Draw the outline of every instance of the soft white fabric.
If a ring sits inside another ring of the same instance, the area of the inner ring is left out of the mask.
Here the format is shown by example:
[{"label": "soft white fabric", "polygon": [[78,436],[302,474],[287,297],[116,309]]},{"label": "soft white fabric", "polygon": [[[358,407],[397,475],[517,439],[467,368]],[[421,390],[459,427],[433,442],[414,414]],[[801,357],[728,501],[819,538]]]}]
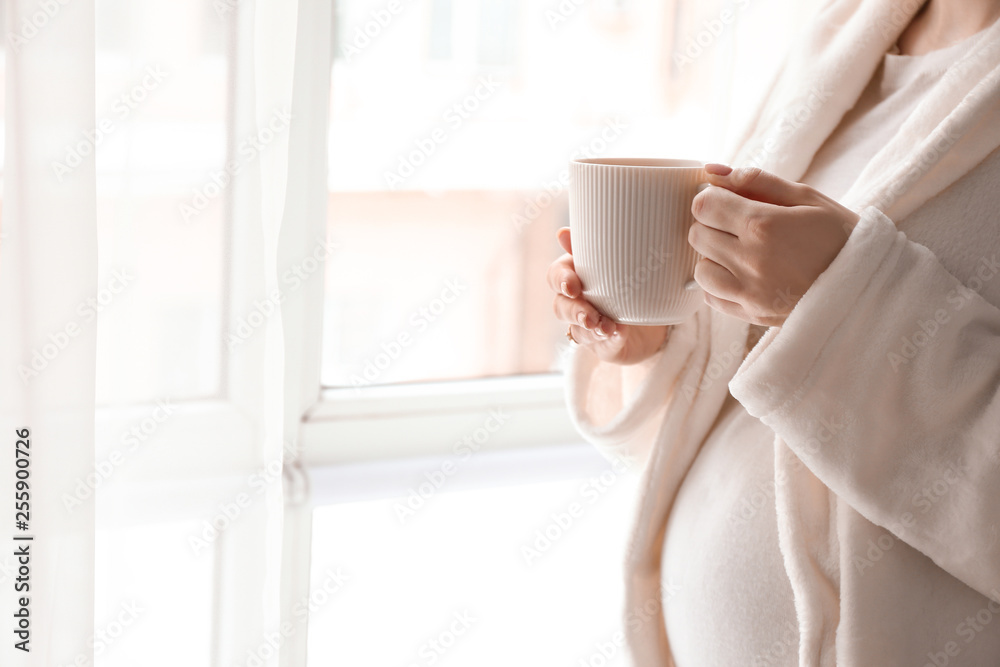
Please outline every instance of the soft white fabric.
[{"label": "soft white fabric", "polygon": [[[96,127],[94,0],[40,3],[35,0],[9,0],[6,4],[4,213],[0,229],[0,431],[3,450],[0,484],[5,519],[0,566],[0,614],[4,618],[0,662],[5,667],[51,667],[55,665],[90,665],[110,644],[95,640],[95,497],[67,510],[66,495],[96,476],[99,496],[107,491],[107,472],[95,474],[95,404],[96,320],[82,318],[79,308],[98,294],[95,154],[107,146],[87,147]],[[227,613],[214,619],[213,664],[278,666],[272,636],[282,641],[281,662],[292,664],[291,646],[305,637],[299,626],[283,625],[281,595],[298,593],[281,584],[284,517],[282,477],[267,487],[265,503],[245,505],[214,548],[240,550],[239,569],[214,573],[234,594],[217,607]],[[323,220],[323,216],[304,216],[301,169],[315,137],[302,138],[289,149],[291,131],[277,134],[253,164],[233,178],[232,190],[248,189],[252,195],[233,197],[248,207],[237,210],[241,228],[227,304],[242,314],[277,290],[279,269],[301,261],[304,253],[291,246],[304,219]],[[255,472],[281,461],[286,434],[298,432],[301,389],[284,385],[284,360],[304,344],[301,338],[283,339],[283,315],[308,287],[276,306],[260,334],[239,347],[240,362],[229,367],[231,373],[244,372],[228,397],[254,419],[246,457],[233,466],[233,477],[245,489],[244,465]],[[238,39],[238,49],[253,49],[258,58],[240,72],[233,137],[254,135],[278,111],[296,116],[315,92],[296,77],[305,67],[296,68],[297,28],[301,7],[278,0],[259,0],[239,10],[255,27],[251,40]],[[22,535],[32,535],[29,589],[15,590],[17,568],[14,515],[17,430],[30,428],[30,526]],[[15,611],[20,597],[30,599],[30,653],[15,649]],[[205,525],[223,506],[236,507],[232,487],[222,487],[219,504],[207,509]],[[161,502],[171,504],[184,489],[172,481]],[[118,500],[146,491],[122,484]],[[314,51],[298,54],[298,63],[321,56]],[[84,156],[77,164],[65,157],[71,149]],[[106,617],[101,624],[114,641],[116,637]],[[151,662],[156,660],[157,646],[148,646]],[[73,167],[68,172],[55,167],[62,161]],[[145,600],[131,601],[144,612]],[[156,621],[142,616],[138,624]]]},{"label": "soft white fabric", "polygon": [[[994,281],[1000,246],[997,222],[1000,194],[995,191],[1000,165],[1000,23],[934,85],[895,137],[872,158],[842,201],[862,214],[844,249],[799,302],[783,327],[771,328],[741,364],[748,329],[745,324],[704,307],[673,330],[665,351],[637,368],[623,369],[601,363],[583,347],[574,352],[567,380],[569,407],[582,433],[609,456],[623,456],[645,466],[644,484],[627,559],[627,639],[636,665],[671,665],[670,647],[660,612],[662,596],[660,559],[666,521],[680,483],[729,394],[775,432],[775,507],[781,553],[793,592],[799,636],[799,665],[920,665],[947,659],[949,664],[997,664],[999,624],[982,620],[1000,620],[1000,396],[1000,281]],[[785,178],[800,180],[816,152],[858,100],[887,51],[917,10],[916,4],[886,0],[844,0],[828,3],[787,64],[732,163],[758,165]],[[910,594],[913,579],[932,580],[933,597]],[[927,630],[928,609],[952,623]],[[646,609],[648,621],[635,621],[636,608]]]},{"label": "soft white fabric", "polygon": [[[73,664],[78,655],[93,658],[94,607],[95,513],[93,502],[68,512],[61,497],[94,470],[96,326],[81,319],[78,307],[97,293],[96,174],[92,157],[83,159],[70,173],[57,173],[52,166],[95,129],[95,45],[93,32],[78,28],[95,23],[93,0],[54,5],[60,14],[50,21],[34,0],[10,0],[6,3],[5,122],[3,217],[0,229],[0,490],[4,517],[0,558],[0,612],[3,641],[0,645],[0,665],[15,667]],[[14,512],[17,459],[30,462],[28,530],[16,530]],[[28,598],[30,637],[26,652],[14,646],[24,638],[14,635],[21,597]],[[30,430],[29,446],[16,453],[17,430]],[[24,562],[14,552],[27,545],[31,556]],[[14,542],[13,535],[35,537],[33,542]],[[22,565],[31,569],[27,580],[19,570]],[[48,22],[38,29],[38,14]]]},{"label": "soft white fabric", "polygon": [[984,37],[984,30],[949,47],[918,56],[912,56],[887,53],[854,107],[846,113],[841,122],[815,155],[808,169],[799,180],[836,199],[840,199],[850,188],[872,157],[892,139],[919,104],[925,95],[953,64]]},{"label": "soft white fabric", "polygon": [[[298,8],[296,4],[272,0],[258,0],[254,6],[254,126],[261,127],[279,110],[293,113]],[[241,652],[231,650],[242,644],[254,645],[255,638],[272,633],[282,625],[281,608],[281,567],[284,526],[284,478],[268,485],[262,514],[253,517],[259,551],[244,561],[245,572],[260,576],[260,584],[243,592],[247,607],[252,611],[248,620],[241,619],[240,635],[225,648],[235,656]],[[261,238],[262,244],[257,273],[264,286],[264,294],[280,294],[279,266],[288,266],[289,245],[281,243],[282,227],[289,212],[287,198],[290,179],[290,131],[276,134],[272,147],[259,156],[259,181]],[[262,429],[260,436],[260,454],[263,465],[284,460],[284,442],[294,442],[295,420],[285,419],[290,412],[289,397],[299,398],[295,391],[285,386],[285,359],[296,343],[284,340],[284,303],[268,318],[265,326],[263,355],[259,359],[263,382],[260,410]],[[286,659],[275,655],[264,662],[271,667]]]},{"label": "soft white fabric", "polygon": [[[731,396],[679,489],[667,523],[662,568],[664,580],[677,583],[663,611],[673,656],[678,665],[796,664],[798,638],[793,597],[779,548],[775,507],[774,433]],[[892,138],[937,79],[982,37],[982,32],[952,46],[921,56],[886,55],[860,98],[818,152],[802,180],[834,198],[841,197],[874,154]],[[949,620],[929,613],[924,622],[934,629]],[[932,577],[912,581],[913,591],[933,585]]]}]

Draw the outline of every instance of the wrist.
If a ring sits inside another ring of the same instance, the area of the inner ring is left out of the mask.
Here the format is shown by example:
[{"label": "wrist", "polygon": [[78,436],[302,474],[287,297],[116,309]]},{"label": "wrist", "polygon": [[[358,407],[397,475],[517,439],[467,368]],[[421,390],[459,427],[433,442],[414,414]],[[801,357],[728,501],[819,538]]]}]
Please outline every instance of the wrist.
[{"label": "wrist", "polygon": [[672,330],[674,325],[664,325],[664,331],[663,339],[662,341],[656,350],[657,353],[661,352],[667,345],[669,341],[670,337],[670,333]]},{"label": "wrist", "polygon": [[644,335],[645,341],[641,347],[641,351],[630,364],[646,362],[658,356],[667,346],[670,336],[671,325],[662,325],[656,326],[643,327],[645,330]]}]

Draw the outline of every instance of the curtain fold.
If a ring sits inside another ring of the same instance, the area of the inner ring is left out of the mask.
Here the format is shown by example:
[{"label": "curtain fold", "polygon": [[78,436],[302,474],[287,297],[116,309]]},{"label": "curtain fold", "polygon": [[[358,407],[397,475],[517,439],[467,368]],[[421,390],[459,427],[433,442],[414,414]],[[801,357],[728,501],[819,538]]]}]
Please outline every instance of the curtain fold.
[{"label": "curtain fold", "polygon": [[[94,469],[96,322],[83,320],[77,308],[98,292],[95,167],[88,137],[95,129],[95,74],[94,5],[92,0],[42,4],[27,0],[6,1],[5,78],[5,132],[2,219],[0,223],[0,500],[0,548],[4,567],[0,569],[1,664],[11,667],[72,664],[80,655],[93,659],[94,597],[94,504],[68,511],[59,498]],[[84,157],[70,170],[56,168],[74,147]],[[15,516],[15,493],[31,506],[25,515]]]},{"label": "curtain fold", "polygon": [[[262,127],[276,116],[290,117],[289,124],[296,122],[292,102],[295,61],[298,5],[297,0],[257,0],[255,7],[253,79],[257,126]],[[261,269],[266,295],[282,291],[278,277],[279,241],[284,219],[285,201],[289,177],[289,131],[277,134],[271,150],[262,153],[260,159],[260,217],[264,253]],[[294,342],[284,338],[283,315],[284,305],[279,303],[274,317],[269,318],[265,332],[264,370],[265,378],[262,411],[264,428],[260,450],[262,461],[285,461],[285,366],[286,346]],[[267,634],[280,633],[286,646],[289,639],[282,624],[280,601],[284,518],[284,479],[280,477],[268,488],[265,504],[263,556],[265,576],[262,593],[263,626]],[[276,655],[266,662],[269,667],[285,662]]]},{"label": "curtain fold", "polygon": [[[0,665],[14,667],[94,664],[95,586],[95,502],[83,503],[69,511],[60,499],[95,470],[96,317],[84,321],[77,309],[98,292],[97,233],[97,181],[92,137],[97,122],[94,0],[57,1],[7,0],[6,88],[3,202],[0,243],[0,518],[0,633],[10,639],[21,597],[27,598],[29,641],[21,652],[6,638],[0,649]],[[232,187],[242,200],[235,208],[233,224],[242,241],[226,251],[238,255],[230,289],[230,309],[279,290],[279,239],[286,214],[286,192],[290,172],[287,124],[296,117],[292,105],[298,5],[294,0],[248,0],[230,6],[244,17],[240,39],[251,58],[237,58],[240,68],[236,138],[267,127],[283,127]],[[217,572],[212,663],[278,666],[279,651],[268,648],[283,644],[280,601],[284,495],[280,474],[258,506],[251,507],[215,546],[236,557],[237,571]],[[283,461],[287,427],[284,379],[287,348],[280,305],[262,328],[260,339],[240,347],[239,372],[230,371],[228,401],[252,422],[251,460],[256,471]],[[27,469],[31,509],[26,531],[16,529],[14,507],[18,470]],[[30,591],[14,590],[20,564],[14,553],[23,542],[30,553]],[[19,468],[14,450],[22,429],[30,468]],[[71,151],[84,156],[68,170],[55,168]]]}]

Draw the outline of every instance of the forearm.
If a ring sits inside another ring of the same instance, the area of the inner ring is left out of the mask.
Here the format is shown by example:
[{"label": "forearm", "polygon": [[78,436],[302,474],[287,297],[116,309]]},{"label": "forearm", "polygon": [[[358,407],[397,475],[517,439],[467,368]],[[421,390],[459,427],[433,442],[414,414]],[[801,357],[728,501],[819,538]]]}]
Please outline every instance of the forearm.
[{"label": "forearm", "polygon": [[[805,295],[781,328],[770,330],[730,383],[731,392],[749,411],[771,427],[822,482],[872,522],[892,530],[907,529],[899,536],[967,583],[981,591],[1000,584],[1000,547],[992,536],[1000,501],[1000,387],[1000,310],[952,277],[928,249],[906,239],[884,215],[869,209],[841,254]],[[950,482],[960,470],[961,482]]]}]

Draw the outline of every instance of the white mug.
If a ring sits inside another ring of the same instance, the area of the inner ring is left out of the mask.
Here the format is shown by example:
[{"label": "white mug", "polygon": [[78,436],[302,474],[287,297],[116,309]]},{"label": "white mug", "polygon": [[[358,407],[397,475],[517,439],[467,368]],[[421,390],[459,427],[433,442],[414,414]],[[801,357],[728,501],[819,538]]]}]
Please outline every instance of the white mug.
[{"label": "white mug", "polygon": [[693,278],[694,267],[700,257],[687,241],[689,228],[693,221],[691,210],[692,200],[707,179],[702,163],[697,161],[641,158],[574,159],[570,165],[570,223],[574,265],[583,285],[583,296],[602,313],[621,324],[662,325],[679,323],[692,315],[703,300],[703,293]]}]

